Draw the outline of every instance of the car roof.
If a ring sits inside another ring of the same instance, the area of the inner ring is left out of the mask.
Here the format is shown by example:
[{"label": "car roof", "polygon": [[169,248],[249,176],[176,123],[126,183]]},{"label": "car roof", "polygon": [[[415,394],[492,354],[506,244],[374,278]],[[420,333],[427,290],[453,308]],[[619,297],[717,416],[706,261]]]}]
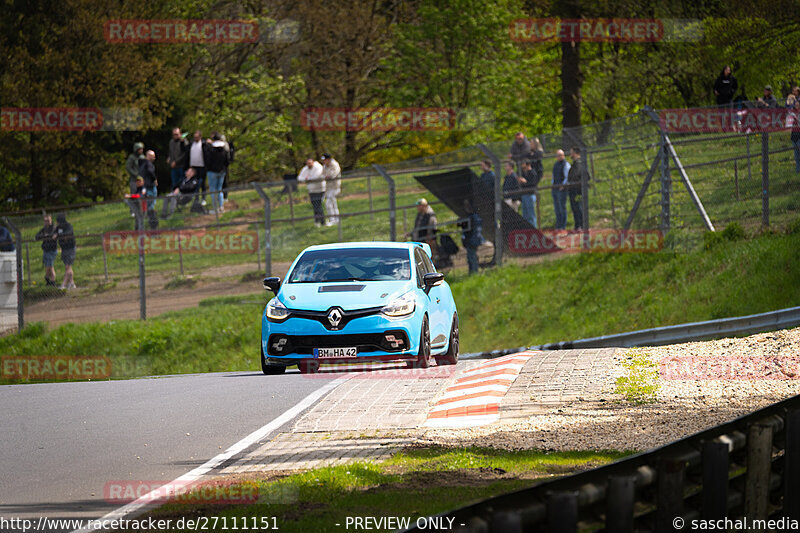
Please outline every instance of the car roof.
[{"label": "car roof", "polygon": [[337,249],[358,248],[394,249],[408,249],[416,246],[421,247],[420,243],[410,242],[376,241],[364,241],[362,242],[355,242],[337,243],[314,245],[306,248],[304,251]]}]

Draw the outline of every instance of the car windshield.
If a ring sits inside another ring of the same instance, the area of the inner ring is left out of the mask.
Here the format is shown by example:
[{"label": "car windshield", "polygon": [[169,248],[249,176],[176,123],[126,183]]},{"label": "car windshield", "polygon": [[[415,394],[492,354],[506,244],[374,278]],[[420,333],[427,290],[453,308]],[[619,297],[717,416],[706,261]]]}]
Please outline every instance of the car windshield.
[{"label": "car windshield", "polygon": [[406,249],[378,248],[345,248],[307,251],[301,256],[288,279],[288,283],[311,283],[345,281],[376,281],[409,280],[411,272],[409,251]]}]

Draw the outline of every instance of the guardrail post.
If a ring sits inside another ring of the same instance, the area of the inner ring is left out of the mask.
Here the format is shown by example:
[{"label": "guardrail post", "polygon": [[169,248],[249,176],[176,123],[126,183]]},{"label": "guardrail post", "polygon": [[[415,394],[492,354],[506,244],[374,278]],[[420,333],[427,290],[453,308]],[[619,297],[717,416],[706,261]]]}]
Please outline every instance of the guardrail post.
[{"label": "guardrail post", "polygon": [[727,516],[729,472],[729,443],[717,439],[710,439],[703,442],[702,457],[703,478],[702,483],[702,518],[706,520],[714,520],[723,519]]},{"label": "guardrail post", "polygon": [[132,208],[135,218],[135,230],[137,233],[137,245],[139,257],[138,260],[139,280],[140,284],[139,290],[140,300],[140,320],[146,320],[146,283],[145,256],[143,244],[143,239],[144,221],[142,209],[142,200],[138,198],[128,200],[129,204]]},{"label": "guardrail post", "polygon": [[507,511],[498,511],[492,515],[490,531],[508,533],[522,533],[523,531],[521,516],[519,512]]},{"label": "guardrail post", "polygon": [[772,451],[773,429],[771,425],[763,422],[757,422],[748,428],[745,488],[745,496],[744,515],[749,519],[766,519],[769,501],[769,482],[771,471]]},{"label": "guardrail post", "polygon": [[255,189],[264,202],[265,232],[265,238],[264,242],[265,246],[265,277],[271,277],[271,205],[269,196],[263,190],[259,183],[253,182],[252,184]]},{"label": "guardrail post", "polygon": [[546,509],[548,526],[547,531],[551,533],[576,533],[577,529],[577,518],[578,514],[577,497],[577,491],[554,491],[549,493],[546,505]]},{"label": "guardrail post", "polygon": [[[395,182],[382,166],[377,164],[372,165],[375,169],[387,182],[389,190],[389,200],[390,232],[390,241],[397,241],[396,230],[396,197]],[[370,210],[372,210],[372,206],[370,206]]]},{"label": "guardrail post", "polygon": [[675,533],[674,520],[678,517],[682,517],[684,512],[684,480],[686,465],[686,460],[674,458],[664,458],[659,462],[657,479],[656,526],[656,533]]},{"label": "guardrail post", "polygon": [[800,520],[800,408],[787,412],[785,419],[785,444],[783,480],[784,486],[783,505],[783,515],[792,519]]},{"label": "guardrail post", "polygon": [[605,530],[609,532],[622,533],[633,532],[634,503],[635,489],[635,476],[610,476],[608,480],[608,489],[606,501],[606,525]]},{"label": "guardrail post", "polygon": [[17,302],[18,324],[18,331],[21,332],[24,327],[24,317],[23,280],[22,249],[21,248],[22,238],[21,233],[18,227],[10,221],[9,217],[3,217],[3,220],[8,228],[13,232],[16,244],[16,260],[17,282]]},{"label": "guardrail post", "polygon": [[495,171],[494,196],[495,239],[494,246],[494,261],[497,266],[501,266],[504,246],[502,219],[502,207],[503,197],[501,181],[502,177],[502,172],[500,160],[485,144],[479,143],[477,146],[493,164]]},{"label": "guardrail post", "polygon": [[769,133],[762,133],[762,224],[765,226],[769,226]]}]

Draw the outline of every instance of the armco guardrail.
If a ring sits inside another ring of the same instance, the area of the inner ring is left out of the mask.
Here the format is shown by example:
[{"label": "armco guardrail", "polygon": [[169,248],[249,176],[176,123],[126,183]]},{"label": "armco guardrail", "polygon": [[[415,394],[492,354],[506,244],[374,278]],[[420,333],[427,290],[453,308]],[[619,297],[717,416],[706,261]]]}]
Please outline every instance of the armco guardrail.
[{"label": "armco guardrail", "polygon": [[711,339],[728,336],[745,335],[768,331],[800,326],[800,306],[775,311],[745,316],[682,324],[634,331],[616,334],[528,347],[521,347],[461,355],[461,359],[490,358],[497,357],[526,350],[550,350],[619,347],[653,346]]},{"label": "armco guardrail", "polygon": [[640,531],[670,532],[699,529],[784,531],[795,530],[800,519],[800,395],[657,449],[595,469],[492,498],[438,516],[452,520],[456,531],[494,533],[603,531],[617,533]]}]

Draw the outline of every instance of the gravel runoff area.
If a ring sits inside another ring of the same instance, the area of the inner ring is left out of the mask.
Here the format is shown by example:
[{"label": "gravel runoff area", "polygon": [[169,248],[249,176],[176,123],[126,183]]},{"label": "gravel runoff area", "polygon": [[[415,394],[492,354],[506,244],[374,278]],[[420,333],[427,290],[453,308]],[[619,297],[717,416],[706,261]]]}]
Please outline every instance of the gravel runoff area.
[{"label": "gravel runoff area", "polygon": [[[504,449],[585,450],[647,450],[714,426],[800,393],[800,328],[758,334],[742,338],[730,338],[657,347],[646,347],[615,351],[615,370],[607,377],[600,393],[555,405],[548,405],[545,410],[524,417],[503,419],[491,426],[454,430],[429,430],[418,437],[418,443],[458,446],[485,446]],[[656,386],[651,398],[644,403],[631,402],[617,392],[617,378],[631,375],[631,361],[638,361],[636,368],[646,376],[646,384]]]}]

